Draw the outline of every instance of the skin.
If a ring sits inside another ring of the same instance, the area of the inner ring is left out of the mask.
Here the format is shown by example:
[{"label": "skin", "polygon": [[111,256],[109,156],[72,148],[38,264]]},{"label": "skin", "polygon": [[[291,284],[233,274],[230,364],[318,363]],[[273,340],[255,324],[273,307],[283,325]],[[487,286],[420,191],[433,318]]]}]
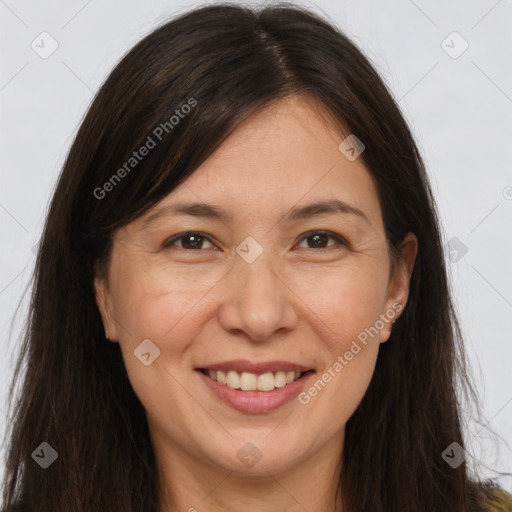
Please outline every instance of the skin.
[{"label": "skin", "polygon": [[[395,273],[390,274],[390,258],[375,184],[360,158],[350,162],[337,147],[345,137],[321,115],[321,106],[302,96],[290,96],[246,120],[195,173],[150,211],[116,232],[106,277],[95,279],[97,301],[110,341],[119,342],[131,384],[145,408],[163,486],[161,511],[264,511],[342,510],[337,492],[345,424],[360,403],[372,377],[380,344],[386,342],[393,326],[390,319],[381,328],[322,390],[305,405],[295,400],[268,414],[241,413],[215,398],[194,369],[227,360],[246,359],[253,361],[286,360],[312,368],[317,372],[313,382],[343,356],[364,329],[375,325],[380,315],[403,307],[407,302],[410,278],[417,250],[417,239],[410,232],[404,239]],[[339,199],[363,211],[368,220],[353,214],[329,213],[285,224],[284,216],[291,208],[329,199]],[[218,205],[233,215],[231,221],[162,214],[145,226],[151,215],[172,203],[197,201]],[[152,364],[145,366],[132,353],[144,339],[149,339],[162,351]],[[236,253],[236,247],[249,235],[264,249],[257,259],[249,264]],[[255,444],[262,458],[249,469],[236,455],[247,442]],[[186,231],[199,231],[206,236],[195,247],[189,237],[164,246],[164,242]],[[333,238],[304,237],[307,233],[323,229],[346,238],[348,245]]]}]

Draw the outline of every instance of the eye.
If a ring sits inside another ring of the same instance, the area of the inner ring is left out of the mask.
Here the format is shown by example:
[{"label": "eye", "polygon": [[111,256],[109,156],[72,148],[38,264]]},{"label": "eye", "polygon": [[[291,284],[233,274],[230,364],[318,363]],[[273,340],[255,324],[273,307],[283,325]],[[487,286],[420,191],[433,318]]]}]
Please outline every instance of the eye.
[{"label": "eye", "polygon": [[195,232],[188,232],[177,236],[164,242],[163,247],[168,248],[172,246],[177,242],[180,242],[181,247],[178,248],[188,250],[198,250],[202,249],[205,241],[213,246],[207,237],[201,233]]},{"label": "eye", "polygon": [[[198,251],[205,248],[204,245],[205,242],[211,245],[211,247],[215,247],[206,235],[199,232],[187,232],[176,236],[164,242],[163,247],[168,248],[180,243],[178,248],[185,250],[194,250]],[[337,245],[335,244],[328,245],[328,239],[336,241],[341,246],[349,246],[348,242],[340,235],[325,231],[312,231],[302,236],[301,243],[304,241],[309,242],[306,248],[313,249],[327,249]]]},{"label": "eye", "polygon": [[338,242],[338,245],[344,246],[348,246],[348,242],[341,236],[336,234],[325,231],[314,231],[305,234],[301,239],[301,241],[312,241],[307,248],[318,249],[326,249],[332,246],[325,245],[328,243],[328,239],[332,239]]}]

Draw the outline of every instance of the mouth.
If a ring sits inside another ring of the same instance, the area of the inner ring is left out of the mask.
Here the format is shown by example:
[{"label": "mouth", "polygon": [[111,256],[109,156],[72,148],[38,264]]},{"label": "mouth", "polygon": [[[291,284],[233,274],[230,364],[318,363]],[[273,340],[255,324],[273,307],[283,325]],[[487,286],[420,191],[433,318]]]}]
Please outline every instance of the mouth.
[{"label": "mouth", "polygon": [[202,374],[221,385],[226,386],[234,390],[247,391],[271,392],[277,389],[283,388],[303,378],[308,374],[314,373],[314,370],[302,371],[291,371],[280,370],[272,372],[268,371],[263,373],[240,372],[235,370],[213,370],[205,368],[198,369]]},{"label": "mouth", "polygon": [[305,387],[308,381],[317,371],[303,366],[281,361],[262,363],[254,363],[243,360],[237,360],[196,368],[196,373],[216,399],[223,403],[240,412],[248,414],[257,414],[270,413],[293,401]]}]

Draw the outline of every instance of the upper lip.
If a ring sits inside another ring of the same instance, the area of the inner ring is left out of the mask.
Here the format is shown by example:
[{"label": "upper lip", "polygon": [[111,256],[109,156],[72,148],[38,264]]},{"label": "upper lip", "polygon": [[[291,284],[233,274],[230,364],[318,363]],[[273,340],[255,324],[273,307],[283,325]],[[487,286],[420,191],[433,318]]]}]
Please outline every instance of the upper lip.
[{"label": "upper lip", "polygon": [[279,361],[253,362],[246,360],[232,360],[228,361],[210,364],[205,365],[196,369],[205,369],[213,371],[226,371],[233,370],[241,373],[246,372],[256,374],[260,374],[268,372],[287,371],[305,372],[312,369],[289,361]]}]

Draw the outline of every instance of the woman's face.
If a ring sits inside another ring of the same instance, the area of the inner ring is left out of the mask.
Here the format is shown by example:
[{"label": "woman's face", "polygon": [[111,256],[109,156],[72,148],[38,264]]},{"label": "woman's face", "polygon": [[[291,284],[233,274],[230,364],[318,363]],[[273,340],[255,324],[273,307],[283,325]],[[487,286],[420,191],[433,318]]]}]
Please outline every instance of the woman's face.
[{"label": "woman's face", "polygon": [[276,473],[313,460],[321,454],[338,458],[342,450],[345,424],[358,406],[371,380],[380,344],[385,342],[407,299],[410,274],[416,252],[415,237],[408,236],[402,253],[403,263],[391,277],[390,261],[376,188],[362,160],[338,147],[344,138],[319,115],[319,106],[291,96],[247,120],[191,177],[146,214],[116,232],[106,280],[96,279],[97,298],[109,339],[119,342],[131,384],[146,410],[151,434],[157,452],[216,468],[247,473]]}]

